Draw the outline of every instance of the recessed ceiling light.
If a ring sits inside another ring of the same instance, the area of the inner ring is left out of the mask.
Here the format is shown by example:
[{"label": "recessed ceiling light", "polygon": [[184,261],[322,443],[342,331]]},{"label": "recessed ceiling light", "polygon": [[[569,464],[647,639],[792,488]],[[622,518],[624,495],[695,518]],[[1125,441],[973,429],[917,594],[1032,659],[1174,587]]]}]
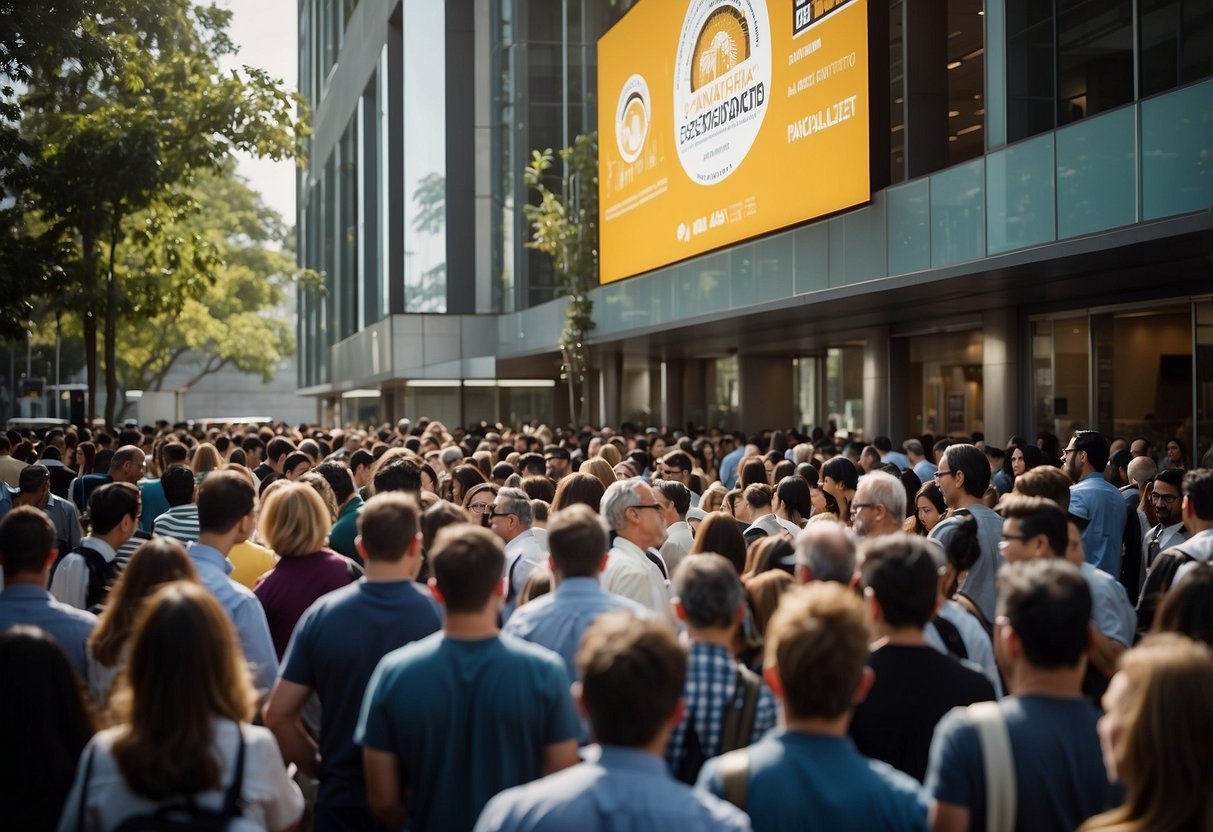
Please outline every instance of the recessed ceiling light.
[{"label": "recessed ceiling light", "polygon": [[952,70],[956,69],[962,65],[961,61],[957,60],[947,64],[947,69]]}]

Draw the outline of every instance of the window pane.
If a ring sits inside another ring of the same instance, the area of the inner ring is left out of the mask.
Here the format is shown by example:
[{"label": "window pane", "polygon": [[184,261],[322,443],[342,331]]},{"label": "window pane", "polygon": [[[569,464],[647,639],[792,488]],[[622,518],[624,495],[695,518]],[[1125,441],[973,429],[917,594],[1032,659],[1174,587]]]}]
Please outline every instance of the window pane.
[{"label": "window pane", "polygon": [[1058,0],[1057,36],[1058,46],[1058,125],[1066,124],[1090,115],[1108,110],[1133,100],[1133,0]]}]

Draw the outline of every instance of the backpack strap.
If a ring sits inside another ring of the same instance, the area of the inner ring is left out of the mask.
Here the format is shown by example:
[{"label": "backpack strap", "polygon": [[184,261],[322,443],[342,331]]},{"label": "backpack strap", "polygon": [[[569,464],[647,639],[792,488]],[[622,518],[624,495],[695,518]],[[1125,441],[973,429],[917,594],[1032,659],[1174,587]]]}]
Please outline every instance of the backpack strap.
[{"label": "backpack strap", "polygon": [[955,658],[963,660],[968,658],[967,650],[958,627],[952,622],[937,615],[930,622],[942,640],[948,653]]},{"label": "backpack strap", "polygon": [[83,780],[81,784],[76,828],[77,832],[84,832],[85,826],[84,820],[87,807],[87,799],[91,777],[95,748],[90,746],[88,755],[86,761]]},{"label": "backpack strap", "polygon": [[987,811],[986,824],[987,832],[1011,832],[1015,827],[1017,788],[1013,754],[1006,722],[996,702],[979,702],[967,707],[968,714],[977,732],[985,774],[985,784]]},{"label": "backpack strap", "polygon": [[747,746],[752,736],[761,685],[760,676],[739,664],[737,668],[734,695],[732,705],[726,712],[722,728],[719,753],[724,753]]},{"label": "backpack strap", "polygon": [[241,725],[236,723],[238,746],[233,778],[226,791],[222,814],[225,819],[231,819],[241,816],[243,811],[241,800],[243,781],[245,757],[245,744]]},{"label": "backpack strap", "polygon": [[748,780],[750,759],[747,748],[741,748],[725,754],[719,758],[719,768],[722,785],[722,797],[727,801],[743,811],[746,809]]}]

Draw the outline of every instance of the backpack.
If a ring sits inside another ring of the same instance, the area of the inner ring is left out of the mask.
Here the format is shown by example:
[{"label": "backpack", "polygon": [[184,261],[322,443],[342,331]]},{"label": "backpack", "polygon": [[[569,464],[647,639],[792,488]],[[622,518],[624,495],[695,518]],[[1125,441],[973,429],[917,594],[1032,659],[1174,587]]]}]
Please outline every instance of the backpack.
[{"label": "backpack", "polygon": [[937,615],[930,622],[939,635],[947,650],[948,654],[959,660],[968,660],[967,650],[960,632],[955,624]]},{"label": "backpack", "polygon": [[1166,592],[1170,589],[1179,570],[1183,565],[1197,561],[1194,557],[1183,551],[1181,545],[1170,548],[1159,554],[1150,568],[1141,591],[1137,606],[1139,635],[1143,635],[1150,630],[1157,608]]},{"label": "backpack", "polygon": [[[738,664],[735,679],[735,688],[731,704],[726,708],[721,733],[719,755],[747,746],[752,738],[758,700],[762,683],[759,675]],[[706,759],[694,722],[693,712],[688,719],[682,754],[679,760],[675,776],[684,783],[694,784]]]},{"label": "backpack", "polygon": [[[80,545],[67,554],[77,554],[84,560],[88,573],[88,579],[84,609],[92,611],[103,604],[121,569],[118,558],[108,561],[97,551],[87,546]],[[50,581],[53,581],[55,572],[68,555],[63,555],[55,562],[50,575]]]},{"label": "backpack", "polygon": [[[199,807],[191,795],[177,801],[164,803],[149,813],[130,816],[114,827],[113,832],[224,832],[232,820],[241,816],[243,812],[241,797],[243,781],[245,746],[242,732],[237,725],[238,747],[233,778],[225,793],[223,808],[217,810]],[[79,810],[77,820],[77,832],[83,832],[86,800],[94,755],[90,752],[81,789]]]}]

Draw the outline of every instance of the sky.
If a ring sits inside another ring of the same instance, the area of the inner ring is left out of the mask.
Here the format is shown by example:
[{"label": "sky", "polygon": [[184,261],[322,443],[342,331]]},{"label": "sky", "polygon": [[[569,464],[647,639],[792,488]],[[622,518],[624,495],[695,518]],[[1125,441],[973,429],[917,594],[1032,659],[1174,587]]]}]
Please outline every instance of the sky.
[{"label": "sky", "polygon": [[[246,65],[262,68],[284,81],[291,90],[297,90],[297,0],[219,0],[219,4],[234,12],[228,32],[241,51],[225,61],[225,68]],[[295,218],[295,164],[293,160],[277,163],[240,156],[238,170],[263,197],[266,203],[280,213],[289,225],[293,225]]]}]

